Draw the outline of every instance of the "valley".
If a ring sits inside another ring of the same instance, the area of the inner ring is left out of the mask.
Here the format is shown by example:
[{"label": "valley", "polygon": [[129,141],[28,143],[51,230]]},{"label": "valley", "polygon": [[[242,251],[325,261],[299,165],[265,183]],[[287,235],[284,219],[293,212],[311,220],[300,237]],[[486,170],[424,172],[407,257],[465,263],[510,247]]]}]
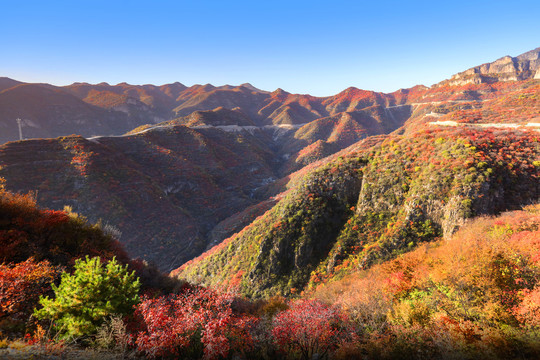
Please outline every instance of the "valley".
[{"label": "valley", "polygon": [[[247,84],[236,86],[197,85],[189,87],[176,83],[161,86],[120,84],[116,85],[77,83],[64,87],[41,84],[26,84],[5,78],[1,81],[0,106],[4,140],[14,140],[18,130],[12,119],[17,113],[25,119],[24,134],[42,137],[68,134],[72,131],[83,135],[12,142],[0,146],[0,175],[6,179],[8,190],[24,193],[34,192],[39,205],[60,210],[67,205],[93,222],[100,221],[117,228],[131,256],[154,262],[163,270],[172,270],[237,232],[250,223],[241,214],[247,211],[251,220],[269,210],[268,204],[296,185],[293,180],[316,166],[327,164],[339,153],[350,157],[353,150],[372,136],[385,136],[379,142],[398,136],[411,136],[428,128],[456,126],[473,129],[491,127],[534,129],[540,111],[539,84],[531,71],[518,77],[497,82],[474,75],[474,81],[444,81],[431,87],[419,86],[386,94],[349,88],[334,96],[323,98],[288,93],[280,89],[273,92],[264,91]],[[75,103],[99,116],[97,123],[91,115],[75,121],[77,130],[64,126],[54,114],[65,106],[73,108]],[[518,66],[524,61],[532,68],[536,63],[531,59],[540,52],[536,50],[517,60]]]}]

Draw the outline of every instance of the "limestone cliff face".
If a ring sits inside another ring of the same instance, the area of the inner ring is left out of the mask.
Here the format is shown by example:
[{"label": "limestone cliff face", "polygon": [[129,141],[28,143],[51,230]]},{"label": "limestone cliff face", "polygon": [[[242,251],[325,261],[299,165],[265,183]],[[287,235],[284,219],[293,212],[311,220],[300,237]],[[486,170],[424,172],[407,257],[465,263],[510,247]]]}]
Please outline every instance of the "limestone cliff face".
[{"label": "limestone cliff face", "polygon": [[448,86],[471,84],[490,83],[500,81],[515,81],[540,78],[540,47],[515,57],[505,56],[493,62],[480,65],[459,73],[437,85],[450,85]]}]

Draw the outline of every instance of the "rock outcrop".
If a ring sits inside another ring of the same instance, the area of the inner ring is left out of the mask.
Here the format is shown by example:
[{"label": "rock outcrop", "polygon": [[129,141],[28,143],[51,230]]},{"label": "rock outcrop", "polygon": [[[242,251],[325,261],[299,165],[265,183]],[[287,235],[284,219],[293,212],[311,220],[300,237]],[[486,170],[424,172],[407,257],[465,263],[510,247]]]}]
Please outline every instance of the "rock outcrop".
[{"label": "rock outcrop", "polygon": [[493,83],[499,81],[515,81],[540,78],[540,47],[515,57],[505,56],[493,62],[480,65],[459,73],[444,81],[437,85],[461,86],[467,84]]}]

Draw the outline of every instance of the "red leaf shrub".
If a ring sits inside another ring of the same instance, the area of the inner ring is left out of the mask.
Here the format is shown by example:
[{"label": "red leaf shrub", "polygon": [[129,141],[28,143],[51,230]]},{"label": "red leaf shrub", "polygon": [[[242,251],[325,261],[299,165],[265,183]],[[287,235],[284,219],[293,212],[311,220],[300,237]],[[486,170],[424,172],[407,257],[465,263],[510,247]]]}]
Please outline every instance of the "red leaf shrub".
[{"label": "red leaf shrub", "polygon": [[540,287],[536,287],[535,289],[531,290],[523,290],[523,299],[521,303],[514,309],[514,313],[516,317],[523,325],[538,328],[540,329]]},{"label": "red leaf shrub", "polygon": [[273,321],[272,335],[277,346],[280,350],[288,354],[295,355],[299,355],[303,359],[310,359],[316,354],[321,358],[327,355],[331,350],[335,349],[342,343],[352,339],[354,335],[347,316],[337,308],[329,306],[317,300],[309,300],[301,299],[292,303],[289,309],[277,314]]},{"label": "red leaf shrub", "polygon": [[249,329],[254,325],[254,318],[233,314],[231,306],[234,297],[228,294],[222,294],[206,289],[188,290],[183,294],[144,300],[137,308],[137,312],[142,318],[144,330],[139,332],[136,341],[137,349],[150,357],[177,356],[198,357],[203,356],[208,359],[224,357],[233,352],[249,349],[253,342]]},{"label": "red leaf shrub", "polygon": [[0,319],[11,318],[11,320],[25,320],[32,313],[33,309],[38,303],[39,297],[50,291],[50,284],[60,275],[60,268],[51,266],[48,261],[36,262],[32,258],[23,262],[15,264],[0,264]]}]

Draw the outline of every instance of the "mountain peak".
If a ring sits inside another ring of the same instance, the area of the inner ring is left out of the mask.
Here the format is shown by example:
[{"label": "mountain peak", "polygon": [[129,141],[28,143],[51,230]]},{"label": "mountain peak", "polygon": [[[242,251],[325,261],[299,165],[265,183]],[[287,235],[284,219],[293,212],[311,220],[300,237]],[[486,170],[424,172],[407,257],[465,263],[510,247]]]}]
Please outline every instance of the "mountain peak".
[{"label": "mountain peak", "polygon": [[255,92],[264,93],[269,93],[266,91],[264,91],[256,87],[249,83],[244,83],[238,86],[243,87]]},{"label": "mountain peak", "polygon": [[273,96],[286,96],[290,94],[282,89],[283,88],[279,88],[275,90],[270,94]]},{"label": "mountain peak", "polygon": [[493,62],[480,65],[454,75],[449,79],[437,84],[438,86],[447,85],[458,85],[488,83],[492,83],[500,81],[516,81],[532,79],[540,79],[540,48],[535,49],[514,57],[508,55],[498,59]]},{"label": "mountain peak", "polygon": [[519,61],[530,60],[528,61],[536,60],[540,59],[540,47],[522,54],[516,57]]},{"label": "mountain peak", "polygon": [[211,91],[217,88],[213,85],[209,83],[208,83],[204,85],[198,85],[199,89],[206,91]]},{"label": "mountain peak", "polygon": [[0,91],[2,91],[8,89],[17,85],[22,84],[22,82],[17,81],[7,77],[0,77]]},{"label": "mountain peak", "polygon": [[351,86],[350,86],[338,94],[344,95],[348,95],[355,94],[363,90],[361,90],[355,87]]}]

